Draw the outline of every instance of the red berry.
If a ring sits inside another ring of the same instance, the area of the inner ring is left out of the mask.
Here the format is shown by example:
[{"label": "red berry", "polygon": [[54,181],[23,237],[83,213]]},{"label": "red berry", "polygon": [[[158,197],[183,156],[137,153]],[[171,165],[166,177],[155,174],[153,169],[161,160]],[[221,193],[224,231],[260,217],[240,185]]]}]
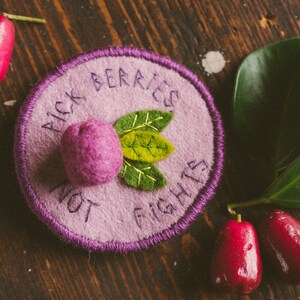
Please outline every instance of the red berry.
[{"label": "red berry", "polygon": [[277,270],[287,282],[295,284],[300,284],[300,223],[290,215],[280,210],[274,210],[261,221],[259,231],[262,245],[267,259],[269,259]]},{"label": "red berry", "polygon": [[13,50],[15,39],[15,33],[14,24],[4,16],[0,15],[0,82],[3,80],[8,70]]},{"label": "red berry", "polygon": [[224,224],[218,236],[216,243],[211,266],[211,278],[214,285],[219,291],[243,294],[248,294],[255,290],[260,284],[262,273],[262,268],[261,259],[257,236],[256,232],[252,224],[242,221],[241,222],[230,220]]}]

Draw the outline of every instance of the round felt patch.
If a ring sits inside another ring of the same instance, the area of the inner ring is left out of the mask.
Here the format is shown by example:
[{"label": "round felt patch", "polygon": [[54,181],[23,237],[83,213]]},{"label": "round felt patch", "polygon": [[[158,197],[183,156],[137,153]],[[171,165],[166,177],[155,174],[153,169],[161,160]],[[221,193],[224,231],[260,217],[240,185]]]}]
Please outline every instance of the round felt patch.
[{"label": "round felt patch", "polygon": [[[15,154],[16,168],[20,184],[29,206],[37,216],[64,240],[92,250],[125,252],[144,248],[170,238],[183,231],[201,211],[207,202],[213,195],[221,177],[223,162],[223,130],[219,114],[214,105],[212,97],[202,82],[192,73],[184,67],[167,58],[142,50],[118,47],[84,53],[59,66],[35,87],[24,103],[17,122],[15,140]],[[153,191],[142,191],[128,186],[118,177],[106,184],[89,187],[74,187],[68,182],[60,157],[59,147],[62,134],[66,128],[72,124],[92,119],[98,119],[113,125],[124,115],[141,110],[159,110],[173,113],[173,119],[160,134],[174,146],[174,150],[166,159],[155,162],[155,166],[163,174],[167,182],[163,188]]]}]

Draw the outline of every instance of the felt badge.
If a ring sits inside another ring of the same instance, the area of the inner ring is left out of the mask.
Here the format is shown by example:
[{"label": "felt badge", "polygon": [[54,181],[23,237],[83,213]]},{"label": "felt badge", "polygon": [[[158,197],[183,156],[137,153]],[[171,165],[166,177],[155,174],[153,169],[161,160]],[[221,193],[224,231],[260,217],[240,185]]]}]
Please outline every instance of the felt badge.
[{"label": "felt badge", "polygon": [[207,89],[189,70],[167,58],[142,50],[118,47],[84,53],[59,66],[35,87],[24,103],[16,125],[15,148],[16,169],[21,187],[30,208],[53,231],[64,240],[91,250],[124,252],[145,248],[170,238],[186,229],[213,196],[220,179],[223,163],[223,130],[219,114]]}]

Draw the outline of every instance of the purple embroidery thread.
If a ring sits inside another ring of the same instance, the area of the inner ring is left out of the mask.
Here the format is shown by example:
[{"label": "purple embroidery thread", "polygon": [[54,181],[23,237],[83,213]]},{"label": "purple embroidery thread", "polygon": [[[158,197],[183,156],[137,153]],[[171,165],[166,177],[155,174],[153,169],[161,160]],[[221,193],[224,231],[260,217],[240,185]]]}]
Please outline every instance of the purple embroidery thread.
[{"label": "purple embroidery thread", "polygon": [[[125,253],[131,251],[144,249],[173,237],[185,230],[198,215],[202,210],[206,204],[214,195],[223,171],[224,149],[224,135],[221,117],[214,104],[212,96],[202,82],[190,71],[185,67],[163,56],[151,53],[145,50],[127,47],[114,47],[112,48],[100,49],[80,54],[58,66],[55,71],[49,74],[37,84],[26,99],[21,109],[16,123],[15,134],[14,156],[16,165],[16,171],[21,188],[28,205],[35,214],[47,225],[49,229],[56,233],[65,241],[82,247],[88,250],[95,251],[111,251]],[[74,233],[57,221],[46,209],[35,194],[27,175],[27,161],[23,159],[26,155],[25,139],[26,125],[29,119],[35,103],[40,96],[43,90],[52,82],[64,74],[67,70],[87,61],[101,57],[117,57],[120,56],[128,56],[147,60],[158,64],[171,70],[175,71],[192,84],[201,95],[207,106],[212,119],[214,130],[214,164],[206,184],[199,193],[192,205],[188,207],[183,217],[166,229],[161,232],[138,241],[125,243],[111,241],[104,243]]]}]

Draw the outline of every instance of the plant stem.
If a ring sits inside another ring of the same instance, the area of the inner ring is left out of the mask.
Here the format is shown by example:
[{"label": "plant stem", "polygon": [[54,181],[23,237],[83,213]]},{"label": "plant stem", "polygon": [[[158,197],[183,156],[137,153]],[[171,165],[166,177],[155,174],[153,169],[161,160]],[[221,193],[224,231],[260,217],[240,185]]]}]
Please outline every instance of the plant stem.
[{"label": "plant stem", "polygon": [[36,23],[45,24],[47,20],[39,18],[34,18],[25,16],[21,16],[7,13],[2,13],[2,15],[12,20],[16,20],[32,22]]},{"label": "plant stem", "polygon": [[237,214],[237,218],[236,219],[238,223],[241,223],[242,221],[241,214]]},{"label": "plant stem", "polygon": [[257,205],[270,203],[270,199],[264,198],[258,198],[256,199],[244,202],[232,203],[227,204],[227,209],[231,215],[235,216],[236,214],[238,218],[238,216],[234,208],[240,208],[252,206]]}]

